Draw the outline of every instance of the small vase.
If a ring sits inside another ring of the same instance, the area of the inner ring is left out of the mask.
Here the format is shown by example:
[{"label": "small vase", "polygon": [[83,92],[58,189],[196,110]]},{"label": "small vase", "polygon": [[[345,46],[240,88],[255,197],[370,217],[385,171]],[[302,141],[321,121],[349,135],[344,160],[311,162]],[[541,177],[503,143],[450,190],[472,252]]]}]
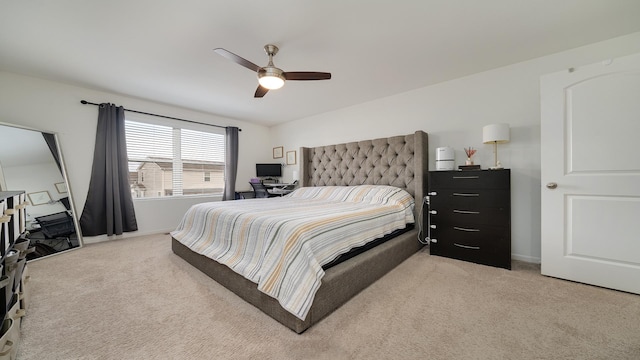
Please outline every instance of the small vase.
[{"label": "small vase", "polygon": [[467,165],[474,165],[474,163],[472,159],[471,158],[467,158],[466,162],[464,163]]}]

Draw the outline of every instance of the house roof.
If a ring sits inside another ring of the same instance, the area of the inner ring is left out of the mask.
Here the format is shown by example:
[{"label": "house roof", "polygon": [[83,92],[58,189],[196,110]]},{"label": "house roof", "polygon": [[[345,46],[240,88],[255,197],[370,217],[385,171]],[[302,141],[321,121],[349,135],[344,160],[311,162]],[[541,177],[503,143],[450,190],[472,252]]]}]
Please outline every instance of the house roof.
[{"label": "house roof", "polygon": [[[628,0],[405,0],[355,1],[333,0],[318,1],[272,0],[266,6],[263,1],[184,0],[157,2],[151,7],[128,1],[109,1],[108,12],[115,17],[96,16],[104,11],[104,3],[99,1],[46,2],[42,1],[4,1],[0,14],[0,70],[39,77],[154,101],[269,126],[347,107],[491,69],[640,31],[640,1]],[[224,48],[260,66],[268,64],[263,46],[272,43],[281,49],[274,59],[275,65],[286,71],[319,71],[332,73],[332,79],[320,81],[288,81],[282,89],[270,91],[263,99],[253,99],[258,80],[255,73],[215,53],[214,48]],[[87,99],[98,102],[112,99]]]},{"label": "house roof", "polygon": [[[199,164],[183,163],[183,171],[224,171],[224,164]],[[164,171],[172,171],[174,166],[170,163],[160,162],[155,163]]]},{"label": "house roof", "polygon": [[[182,165],[183,171],[224,171],[225,165],[223,162],[204,161],[196,160],[183,160]],[[152,163],[160,167],[164,171],[171,171],[173,168],[173,164],[171,160],[167,158],[150,158],[149,160],[141,162],[138,166],[138,170],[146,164]]]}]

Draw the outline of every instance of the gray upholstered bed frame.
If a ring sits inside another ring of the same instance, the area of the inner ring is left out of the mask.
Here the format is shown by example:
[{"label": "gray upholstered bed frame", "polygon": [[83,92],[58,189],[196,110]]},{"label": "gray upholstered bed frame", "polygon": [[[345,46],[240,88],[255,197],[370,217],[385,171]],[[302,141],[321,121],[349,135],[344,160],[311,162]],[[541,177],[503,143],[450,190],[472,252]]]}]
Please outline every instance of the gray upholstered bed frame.
[{"label": "gray upholstered bed frame", "polygon": [[391,185],[405,189],[416,198],[415,212],[416,224],[414,229],[404,233],[378,246],[328,269],[326,271],[307,318],[303,321],[283,309],[275,299],[257,290],[257,285],[231,270],[227,267],[192,251],[176,240],[172,239],[172,250],[179,256],[248,302],[252,304],[273,318],[296,332],[301,333],[336,309],[420,249],[422,245],[418,240],[421,218],[421,205],[427,185],[428,159],[428,139],[426,132],[418,131],[413,134],[327,146],[300,149],[301,186],[357,185],[362,184]]}]

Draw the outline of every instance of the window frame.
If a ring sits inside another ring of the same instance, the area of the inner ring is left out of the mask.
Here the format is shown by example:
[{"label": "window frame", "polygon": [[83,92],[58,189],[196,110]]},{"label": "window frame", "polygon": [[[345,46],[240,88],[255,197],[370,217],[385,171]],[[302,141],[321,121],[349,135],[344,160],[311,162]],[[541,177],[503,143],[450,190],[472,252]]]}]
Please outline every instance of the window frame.
[{"label": "window frame", "polygon": [[[182,122],[177,120],[166,119],[142,114],[131,114],[125,113],[125,120],[129,121],[161,126],[171,127],[173,129],[185,129],[195,131],[211,133],[223,136],[223,151],[225,150],[226,134],[225,129],[206,125],[186,122]],[[133,201],[158,201],[184,199],[203,198],[215,200],[222,200],[224,193],[224,180],[223,182],[223,188],[220,193],[208,194],[188,194],[164,196],[142,197],[133,197]],[[223,173],[223,180],[226,176],[226,163],[223,159],[224,166]],[[127,161],[129,161],[128,154],[127,155]]]}]

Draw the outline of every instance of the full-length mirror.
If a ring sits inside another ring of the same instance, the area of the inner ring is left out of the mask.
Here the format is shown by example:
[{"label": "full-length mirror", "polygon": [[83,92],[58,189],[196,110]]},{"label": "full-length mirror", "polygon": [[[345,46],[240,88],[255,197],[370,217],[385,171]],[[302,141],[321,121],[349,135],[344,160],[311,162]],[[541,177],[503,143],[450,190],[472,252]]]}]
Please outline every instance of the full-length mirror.
[{"label": "full-length mirror", "polygon": [[26,222],[27,236],[35,250],[26,255],[28,259],[34,259],[82,246],[81,232],[77,230],[77,221],[69,191],[64,169],[55,135],[0,123],[0,191],[25,191],[28,203],[26,210]]}]

